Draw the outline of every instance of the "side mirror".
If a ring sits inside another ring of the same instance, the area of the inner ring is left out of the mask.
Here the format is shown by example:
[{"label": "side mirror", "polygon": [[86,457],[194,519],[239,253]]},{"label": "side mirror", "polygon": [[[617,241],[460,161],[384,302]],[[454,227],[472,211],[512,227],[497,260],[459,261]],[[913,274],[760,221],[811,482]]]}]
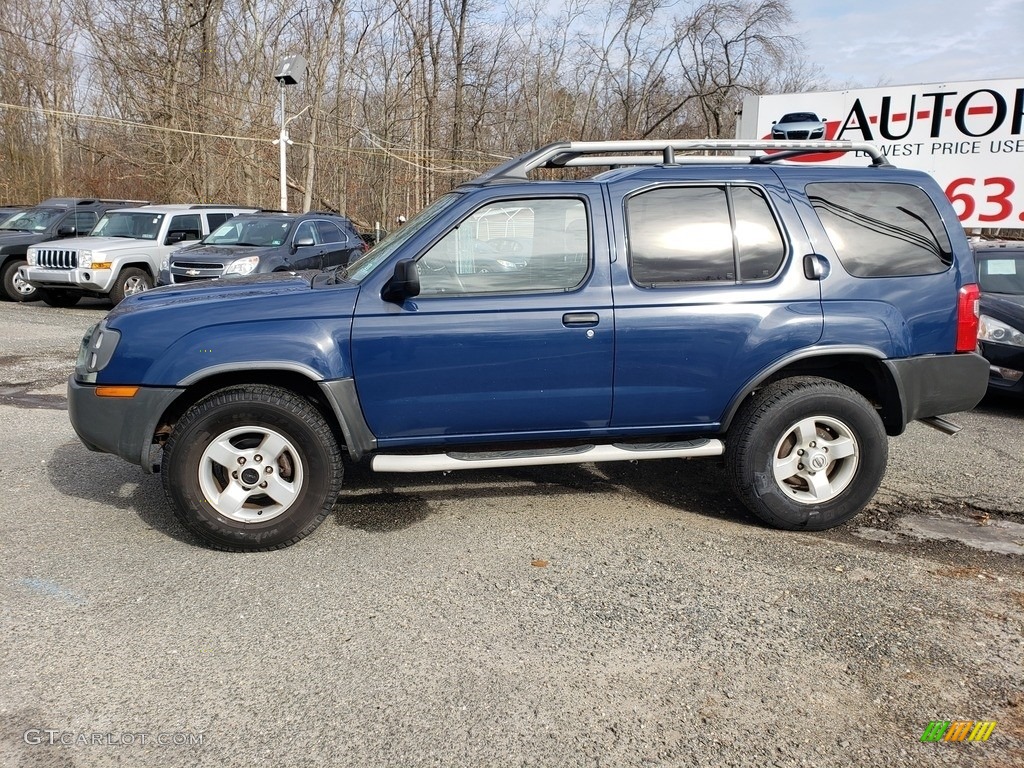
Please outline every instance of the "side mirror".
[{"label": "side mirror", "polygon": [[75,225],[69,225],[65,224],[60,226],[57,231],[58,237],[65,237],[76,236],[77,232]]},{"label": "side mirror", "polygon": [[168,245],[174,244],[182,242],[186,239],[186,232],[182,231],[172,231],[174,232],[169,232],[165,240],[165,244]]},{"label": "side mirror", "polygon": [[298,238],[294,243],[295,248],[303,247],[307,247],[315,245],[314,237],[306,236],[307,237]]},{"label": "side mirror", "polygon": [[417,296],[420,291],[420,282],[415,260],[408,259],[400,261],[396,264],[393,276],[386,284],[382,292],[382,298],[386,301],[401,304],[405,299]]}]

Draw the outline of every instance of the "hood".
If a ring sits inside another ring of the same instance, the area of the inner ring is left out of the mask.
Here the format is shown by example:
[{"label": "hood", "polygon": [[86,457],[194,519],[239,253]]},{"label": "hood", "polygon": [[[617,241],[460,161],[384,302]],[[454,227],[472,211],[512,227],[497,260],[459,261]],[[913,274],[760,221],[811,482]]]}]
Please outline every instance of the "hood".
[{"label": "hood", "polygon": [[280,246],[273,247],[236,245],[211,245],[199,243],[181,248],[173,252],[170,257],[172,265],[179,258],[192,262],[201,262],[220,263],[227,259],[231,259],[254,255],[259,256],[280,250]]},{"label": "hood", "polygon": [[1006,323],[1024,332],[1024,295],[982,293],[980,300],[980,312],[1002,322]]},{"label": "hood", "polygon": [[[319,272],[307,271],[295,273],[274,273],[161,287],[128,297],[108,313],[103,323],[121,334],[117,353],[102,374],[106,383],[142,383],[148,385],[175,385],[187,369],[193,370],[212,365],[270,357],[288,360],[298,346],[310,349],[308,356],[320,360],[316,368],[328,371],[336,361],[330,359],[333,334],[352,318],[359,286],[346,282],[313,288],[313,279]],[[139,378],[138,365],[144,365],[148,373]]]},{"label": "hood", "polygon": [[147,248],[159,245],[159,241],[153,240],[116,237],[91,237],[88,236],[52,241],[51,247],[78,250],[97,250],[105,253],[123,250],[136,249],[142,246]]},{"label": "hood", "polygon": [[114,321],[121,316],[134,313],[183,308],[190,312],[204,312],[216,306],[232,305],[231,313],[237,311],[240,306],[272,298],[310,291],[315,271],[283,272],[226,278],[214,281],[202,281],[158,287],[130,297],[116,306],[107,316],[109,321]]},{"label": "hood", "polygon": [[22,246],[44,241],[46,238],[46,232],[29,232],[0,230],[0,250],[7,246]]}]

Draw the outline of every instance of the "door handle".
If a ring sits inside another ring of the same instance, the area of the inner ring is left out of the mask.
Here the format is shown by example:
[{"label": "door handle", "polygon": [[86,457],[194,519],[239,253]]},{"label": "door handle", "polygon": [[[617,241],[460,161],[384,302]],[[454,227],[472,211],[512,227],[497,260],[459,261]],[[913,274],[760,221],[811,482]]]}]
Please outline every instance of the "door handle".
[{"label": "door handle", "polygon": [[830,272],[830,265],[828,259],[820,254],[813,253],[807,254],[803,257],[803,268],[805,276],[808,280],[822,280],[828,276]]},{"label": "door handle", "polygon": [[590,327],[598,325],[600,319],[598,313],[594,312],[576,312],[563,314],[562,318],[562,322],[565,327]]}]

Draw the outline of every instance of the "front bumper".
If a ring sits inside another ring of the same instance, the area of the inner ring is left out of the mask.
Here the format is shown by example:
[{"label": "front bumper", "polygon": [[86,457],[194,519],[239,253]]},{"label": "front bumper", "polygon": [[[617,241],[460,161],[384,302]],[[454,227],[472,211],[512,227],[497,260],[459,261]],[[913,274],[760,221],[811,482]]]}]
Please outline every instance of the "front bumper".
[{"label": "front bumper", "polygon": [[19,268],[19,273],[25,281],[37,288],[51,288],[76,289],[104,293],[108,292],[113,281],[113,272],[109,269],[76,268],[72,269],[53,269],[23,266]]},{"label": "front bumper", "polygon": [[1017,375],[1024,371],[1024,348],[1003,344],[983,341],[979,343],[980,352],[990,364],[989,391],[1024,396],[1024,375]]},{"label": "front bumper", "polygon": [[153,472],[155,468],[150,458],[154,435],[160,419],[168,407],[184,390],[173,388],[140,387],[133,398],[98,397],[95,393],[96,385],[79,383],[73,375],[68,382],[68,411],[73,428],[81,441],[89,450],[114,454],[134,464],[141,465],[146,472]]}]

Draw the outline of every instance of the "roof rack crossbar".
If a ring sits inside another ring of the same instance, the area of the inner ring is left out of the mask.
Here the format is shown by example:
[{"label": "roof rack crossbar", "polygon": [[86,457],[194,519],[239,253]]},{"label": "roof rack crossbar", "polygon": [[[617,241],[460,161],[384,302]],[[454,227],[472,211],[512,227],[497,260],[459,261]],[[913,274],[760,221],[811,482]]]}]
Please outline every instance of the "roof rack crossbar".
[{"label": "roof rack crossbar", "polygon": [[[675,152],[692,153],[745,152],[774,151],[769,155],[754,155],[741,157],[717,156],[726,162],[766,163],[800,155],[830,152],[860,152],[866,154],[874,167],[889,166],[889,162],[875,145],[864,142],[840,141],[785,141],[717,139],[697,140],[633,140],[578,142],[558,142],[514,158],[474,179],[470,184],[483,184],[493,180],[525,180],[530,172],[540,168],[666,164],[685,162],[708,162],[715,155],[677,157]],[[647,154],[625,155],[608,153],[643,153]]]}]

